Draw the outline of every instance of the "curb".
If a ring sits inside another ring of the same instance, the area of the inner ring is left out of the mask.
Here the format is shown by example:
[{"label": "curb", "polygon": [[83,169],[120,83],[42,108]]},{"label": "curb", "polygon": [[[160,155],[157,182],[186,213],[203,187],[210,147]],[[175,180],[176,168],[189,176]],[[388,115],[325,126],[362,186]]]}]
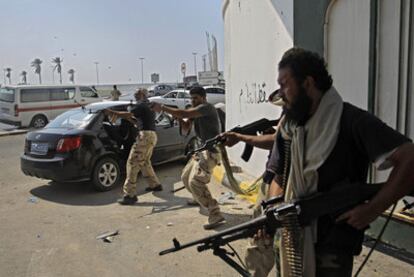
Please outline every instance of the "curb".
[{"label": "curb", "polygon": [[[215,181],[224,186],[227,188],[231,189],[231,186],[227,177],[225,171],[224,167],[221,165],[220,166],[216,166],[213,170],[213,171],[212,175]],[[235,178],[240,182],[240,187],[243,188],[247,188],[251,186],[254,182],[254,177],[246,175],[247,174],[235,174]],[[256,193],[252,193],[254,194],[246,195],[238,194],[239,197],[248,201],[253,204],[256,203],[257,196],[258,194]]]},{"label": "curb", "polygon": [[15,130],[17,131],[12,131],[0,132],[0,137],[9,136],[16,135],[25,134],[30,130]]}]

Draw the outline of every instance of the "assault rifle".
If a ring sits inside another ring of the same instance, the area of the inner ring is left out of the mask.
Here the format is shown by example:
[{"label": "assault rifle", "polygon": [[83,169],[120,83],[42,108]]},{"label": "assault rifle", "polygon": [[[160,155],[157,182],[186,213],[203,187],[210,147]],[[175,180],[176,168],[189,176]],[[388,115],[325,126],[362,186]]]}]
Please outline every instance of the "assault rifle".
[{"label": "assault rifle", "polygon": [[[173,240],[174,247],[160,252],[159,255],[163,255],[174,252],[197,245],[198,252],[212,249],[214,254],[223,260],[237,271],[243,276],[251,276],[247,270],[230,257],[236,254],[221,247],[237,240],[252,237],[259,230],[266,230],[267,234],[272,234],[277,229],[281,227],[281,223],[284,216],[294,213],[298,216],[299,223],[303,226],[309,225],[312,221],[322,216],[329,215],[335,218],[340,214],[365,201],[373,197],[381,188],[383,183],[378,184],[350,183],[345,184],[341,183],[329,192],[321,193],[317,193],[312,196],[297,200],[282,203],[275,207],[270,208],[261,216],[236,226],[227,229],[210,236],[184,244],[181,244],[175,237]],[[277,199],[272,201],[279,201]]]},{"label": "assault rifle", "polygon": [[[234,132],[247,135],[257,135],[258,132],[263,133],[267,131],[272,127],[278,124],[279,120],[270,120],[264,118],[248,124],[244,126],[237,126],[228,131],[230,132]],[[196,149],[189,153],[191,155],[202,151],[211,149],[219,143],[225,142],[224,136],[218,135],[215,137],[205,141],[204,145],[197,149]],[[246,163],[250,158],[252,154],[253,150],[253,146],[245,143],[245,147],[241,157]]]}]

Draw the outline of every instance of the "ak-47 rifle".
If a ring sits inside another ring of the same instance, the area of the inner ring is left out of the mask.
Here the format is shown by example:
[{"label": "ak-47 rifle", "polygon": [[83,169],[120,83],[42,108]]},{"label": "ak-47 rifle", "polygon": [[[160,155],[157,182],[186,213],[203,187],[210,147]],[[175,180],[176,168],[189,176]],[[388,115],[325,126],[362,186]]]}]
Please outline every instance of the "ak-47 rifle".
[{"label": "ak-47 rifle", "polygon": [[312,196],[301,199],[283,203],[275,207],[269,208],[264,215],[241,224],[227,229],[210,236],[184,244],[181,244],[175,237],[173,240],[174,247],[160,252],[159,255],[163,255],[181,250],[190,247],[198,245],[196,249],[200,252],[211,249],[213,250],[213,254],[222,259],[236,270],[243,276],[251,276],[248,271],[229,256],[234,256],[234,253],[229,252],[222,247],[236,240],[252,237],[259,230],[265,229],[267,233],[272,234],[276,229],[281,227],[282,220],[286,215],[297,214],[300,225],[303,226],[309,225],[312,221],[322,216],[329,215],[335,217],[341,213],[373,197],[381,188],[384,183],[376,184],[370,184],[356,183],[348,184],[340,183],[331,192],[317,193]]},{"label": "ak-47 rifle", "polygon": [[[278,124],[279,120],[270,120],[263,118],[261,119],[243,126],[237,126],[228,131],[230,132],[234,132],[247,135],[257,135],[257,133],[262,133],[268,130],[272,127]],[[192,151],[188,154],[194,154],[202,151],[211,149],[219,143],[224,142],[224,136],[218,135],[215,137],[205,141],[204,145],[199,148]],[[253,146],[245,143],[245,147],[241,157],[246,163],[250,158],[252,154],[253,150]]]}]

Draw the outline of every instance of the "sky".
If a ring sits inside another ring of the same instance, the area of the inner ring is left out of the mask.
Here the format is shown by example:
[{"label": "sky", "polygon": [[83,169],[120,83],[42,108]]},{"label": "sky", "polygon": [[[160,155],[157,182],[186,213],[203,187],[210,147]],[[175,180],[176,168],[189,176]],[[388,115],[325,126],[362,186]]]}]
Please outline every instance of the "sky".
[{"label": "sky", "polygon": [[[187,65],[186,75],[194,74],[194,51],[196,54],[198,71],[202,71],[202,55],[207,53],[206,31],[217,38],[219,71],[223,69],[223,20],[221,14],[222,0],[54,0],[0,0],[0,69],[12,67],[12,83],[16,84],[21,80],[20,73],[24,70],[28,72],[28,82],[34,84],[38,83],[38,78],[30,64],[37,57],[43,61],[42,68],[42,83],[52,83],[53,77],[52,73],[53,69],[52,58],[57,57],[63,58],[62,78],[64,83],[69,81],[68,69],[75,69],[75,83],[88,84],[95,84],[97,80],[95,62],[99,62],[98,67],[100,84],[125,83],[141,83],[141,56],[143,61],[144,84],[150,82],[150,73],[160,73],[160,82],[175,82],[182,77],[180,66],[184,61]],[[55,82],[59,78],[55,72]],[[1,76],[0,83],[4,82]]]}]

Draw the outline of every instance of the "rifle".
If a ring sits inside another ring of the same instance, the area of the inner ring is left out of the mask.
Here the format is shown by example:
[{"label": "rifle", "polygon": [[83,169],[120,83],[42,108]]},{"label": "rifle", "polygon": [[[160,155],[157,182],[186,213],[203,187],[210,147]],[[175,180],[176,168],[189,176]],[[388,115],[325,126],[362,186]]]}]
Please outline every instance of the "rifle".
[{"label": "rifle", "polygon": [[[240,134],[251,135],[257,135],[258,132],[263,133],[268,130],[272,127],[278,124],[279,120],[269,120],[265,118],[261,119],[243,126],[237,126],[228,131],[231,132],[235,132]],[[213,138],[206,140],[203,146],[188,153],[191,155],[202,151],[211,149],[219,143],[225,142],[224,136],[218,135]],[[244,150],[241,156],[243,160],[247,162],[250,158],[252,154],[253,150],[253,145],[245,144]]]},{"label": "rifle", "polygon": [[332,190],[324,193],[319,192],[311,196],[302,199],[285,202],[275,207],[270,208],[261,216],[244,223],[237,225],[212,235],[182,245],[175,237],[173,240],[174,247],[161,251],[158,255],[163,255],[174,252],[197,245],[198,252],[212,249],[214,254],[223,260],[237,271],[243,276],[251,276],[247,270],[230,257],[236,254],[232,252],[229,252],[222,247],[236,240],[252,237],[258,230],[265,229],[267,233],[272,234],[276,229],[281,228],[282,217],[295,213],[301,226],[309,225],[312,221],[322,216],[329,215],[335,217],[341,213],[371,198],[380,190],[384,183],[375,184],[353,183],[341,183]]}]

